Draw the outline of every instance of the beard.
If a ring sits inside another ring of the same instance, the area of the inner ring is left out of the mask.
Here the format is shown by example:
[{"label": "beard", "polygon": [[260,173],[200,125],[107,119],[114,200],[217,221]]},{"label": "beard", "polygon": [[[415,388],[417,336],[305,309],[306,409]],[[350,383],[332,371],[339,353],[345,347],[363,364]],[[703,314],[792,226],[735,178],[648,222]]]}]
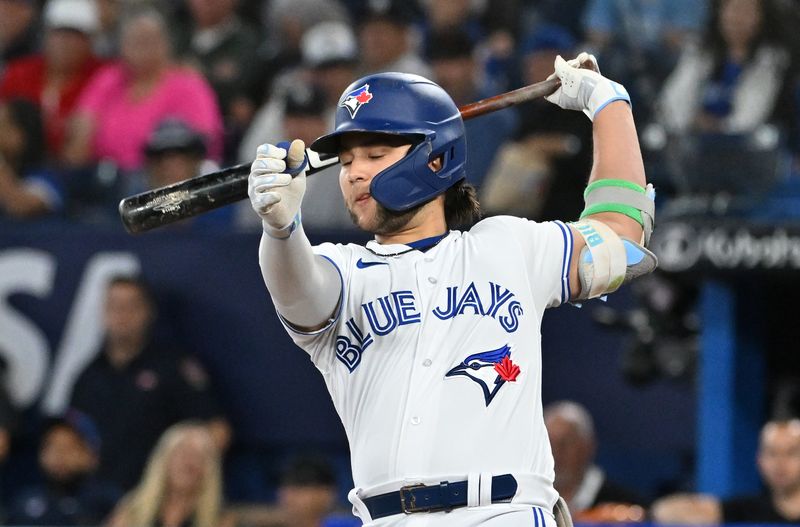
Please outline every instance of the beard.
[{"label": "beard", "polygon": [[381,235],[388,235],[399,231],[409,223],[410,221],[425,204],[425,202],[406,211],[400,212],[391,211],[376,201],[376,213],[374,218],[363,225],[359,225],[358,218],[348,206],[348,212],[354,225],[372,234]]}]

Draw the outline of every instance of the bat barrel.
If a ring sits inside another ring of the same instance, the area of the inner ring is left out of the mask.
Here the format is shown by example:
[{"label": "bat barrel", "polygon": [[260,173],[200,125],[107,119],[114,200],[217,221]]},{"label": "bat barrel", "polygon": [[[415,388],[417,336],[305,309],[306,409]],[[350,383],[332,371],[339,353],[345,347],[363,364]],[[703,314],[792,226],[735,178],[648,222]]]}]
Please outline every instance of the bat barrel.
[{"label": "bat barrel", "polygon": [[123,199],[119,205],[119,211],[123,224],[128,232],[139,233],[239,201],[247,198],[247,182],[250,169],[249,163],[230,167],[220,171],[194,178],[152,191],[145,192]]}]

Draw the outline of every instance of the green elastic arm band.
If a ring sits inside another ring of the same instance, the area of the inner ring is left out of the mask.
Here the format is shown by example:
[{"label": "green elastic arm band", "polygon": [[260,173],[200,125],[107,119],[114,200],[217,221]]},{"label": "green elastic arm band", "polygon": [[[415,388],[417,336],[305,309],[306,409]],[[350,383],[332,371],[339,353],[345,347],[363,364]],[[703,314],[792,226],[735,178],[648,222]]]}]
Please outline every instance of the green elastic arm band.
[{"label": "green elastic arm band", "polygon": [[604,187],[620,187],[629,189],[644,194],[646,193],[645,189],[639,185],[628,180],[614,179],[600,179],[588,184],[584,192],[584,199],[594,190]]},{"label": "green elastic arm band", "polygon": [[[627,180],[617,179],[601,179],[593,182],[588,185],[584,192],[584,199],[588,204],[580,216],[581,219],[590,215],[606,212],[613,212],[625,215],[635,220],[643,227],[645,226],[641,210],[635,206],[623,203],[608,201],[598,201],[604,198],[598,197],[593,200],[589,199],[590,194],[600,189],[612,187],[619,188],[645,195],[646,189],[637,184]],[[612,196],[606,195],[606,199]]]},{"label": "green elastic arm band", "polygon": [[623,214],[633,219],[644,227],[644,224],[640,210],[632,206],[614,203],[601,203],[585,209],[580,215],[580,219],[582,219],[586,216],[604,212],[614,212]]}]

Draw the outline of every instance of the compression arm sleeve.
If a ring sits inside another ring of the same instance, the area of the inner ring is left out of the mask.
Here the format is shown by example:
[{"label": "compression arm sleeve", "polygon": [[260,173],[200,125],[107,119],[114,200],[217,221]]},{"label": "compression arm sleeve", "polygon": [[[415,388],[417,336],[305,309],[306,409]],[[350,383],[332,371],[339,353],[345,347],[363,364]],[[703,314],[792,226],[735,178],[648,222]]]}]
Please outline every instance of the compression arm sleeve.
[{"label": "compression arm sleeve", "polygon": [[321,328],[333,317],[342,293],[342,284],[340,275],[333,263],[321,256],[314,253],[301,225],[287,238],[281,239],[262,234],[259,250],[259,262],[264,280],[277,311],[285,320],[298,329],[311,330]]}]

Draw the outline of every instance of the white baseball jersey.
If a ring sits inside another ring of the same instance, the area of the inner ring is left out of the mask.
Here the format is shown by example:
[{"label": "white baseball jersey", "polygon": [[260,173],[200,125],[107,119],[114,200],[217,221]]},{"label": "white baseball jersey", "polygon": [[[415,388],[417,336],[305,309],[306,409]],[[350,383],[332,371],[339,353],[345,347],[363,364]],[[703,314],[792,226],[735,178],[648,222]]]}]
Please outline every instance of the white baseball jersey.
[{"label": "white baseball jersey", "polygon": [[545,309],[565,302],[569,297],[568,271],[573,241],[569,228],[561,222],[537,223],[520,218],[504,216],[485,219],[466,232],[453,231],[425,253],[405,245],[381,245],[372,240],[365,246],[324,243],[313,250],[331,261],[340,272],[343,288],[339,309],[330,325],[311,334],[289,329],[294,341],[306,351],[323,375],[349,440],[355,486],[369,496],[371,489],[422,481],[465,480],[473,473],[514,474],[521,483],[513,501],[551,511],[558,495],[553,488],[553,460],[543,419],[541,396],[541,321]]}]

